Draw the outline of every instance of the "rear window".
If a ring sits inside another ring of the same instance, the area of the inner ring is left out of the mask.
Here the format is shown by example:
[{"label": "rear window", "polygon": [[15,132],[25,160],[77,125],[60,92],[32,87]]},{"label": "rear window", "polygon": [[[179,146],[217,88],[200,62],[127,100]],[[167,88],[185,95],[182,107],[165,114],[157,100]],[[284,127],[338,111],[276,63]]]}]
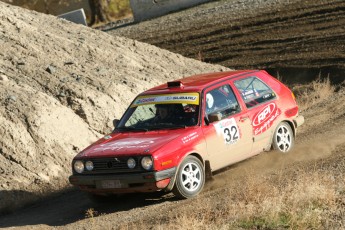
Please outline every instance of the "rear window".
[{"label": "rear window", "polygon": [[265,102],[276,98],[276,95],[273,90],[269,87],[257,77],[249,77],[247,78],[235,81],[234,84],[241,94],[242,97],[246,104],[247,108],[250,108]]}]

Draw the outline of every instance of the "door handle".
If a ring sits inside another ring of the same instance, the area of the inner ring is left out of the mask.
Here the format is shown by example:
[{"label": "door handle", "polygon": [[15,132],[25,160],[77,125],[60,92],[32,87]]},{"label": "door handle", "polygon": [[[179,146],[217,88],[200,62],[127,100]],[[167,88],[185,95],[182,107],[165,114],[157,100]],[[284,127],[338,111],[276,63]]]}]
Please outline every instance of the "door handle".
[{"label": "door handle", "polygon": [[249,120],[249,117],[247,116],[245,117],[240,117],[239,121],[242,122],[247,121],[245,120]]}]

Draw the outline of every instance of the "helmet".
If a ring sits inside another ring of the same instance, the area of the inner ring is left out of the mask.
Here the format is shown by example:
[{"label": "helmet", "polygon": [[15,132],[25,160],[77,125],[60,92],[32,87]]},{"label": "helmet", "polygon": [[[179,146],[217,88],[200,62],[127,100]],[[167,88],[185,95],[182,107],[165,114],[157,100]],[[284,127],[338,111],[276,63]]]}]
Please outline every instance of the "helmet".
[{"label": "helmet", "polygon": [[206,96],[206,102],[208,109],[211,109],[212,108],[214,103],[214,99],[212,95],[209,93],[207,93]]}]

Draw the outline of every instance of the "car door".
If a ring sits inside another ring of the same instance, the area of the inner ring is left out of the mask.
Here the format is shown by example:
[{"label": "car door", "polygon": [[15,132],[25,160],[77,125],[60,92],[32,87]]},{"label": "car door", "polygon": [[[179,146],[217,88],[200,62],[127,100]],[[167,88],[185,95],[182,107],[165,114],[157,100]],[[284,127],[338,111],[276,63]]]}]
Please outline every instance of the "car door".
[{"label": "car door", "polygon": [[270,147],[272,134],[273,134],[275,125],[274,124],[281,112],[276,103],[277,96],[275,92],[266,84],[262,80],[255,76],[239,78],[234,81],[235,90],[239,90],[238,91],[242,98],[248,111],[249,118],[252,122],[253,132],[253,148],[252,155],[258,154],[264,149],[269,149]]},{"label": "car door", "polygon": [[244,109],[240,105],[232,89],[228,83],[224,83],[211,87],[204,91],[203,98],[203,109],[202,113],[204,119],[202,124],[202,128],[205,138],[211,166],[212,170],[216,170],[244,159],[251,153],[252,145],[252,128],[250,118]]}]

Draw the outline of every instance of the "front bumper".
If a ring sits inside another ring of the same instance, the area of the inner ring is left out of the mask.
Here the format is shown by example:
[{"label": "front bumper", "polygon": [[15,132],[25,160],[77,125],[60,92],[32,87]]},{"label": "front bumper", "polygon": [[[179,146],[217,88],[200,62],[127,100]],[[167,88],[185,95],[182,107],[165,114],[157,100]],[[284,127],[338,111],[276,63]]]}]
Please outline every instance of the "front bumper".
[{"label": "front bumper", "polygon": [[298,115],[297,117],[293,119],[294,123],[296,128],[300,126],[304,123],[304,117],[302,115]]},{"label": "front bumper", "polygon": [[120,193],[149,192],[159,191],[163,188],[157,187],[157,182],[167,179],[174,178],[176,171],[176,167],[165,170],[156,172],[150,172],[130,174],[113,174],[91,175],[73,175],[69,177],[70,183],[78,187],[82,190],[100,194],[115,193],[113,194]]}]

